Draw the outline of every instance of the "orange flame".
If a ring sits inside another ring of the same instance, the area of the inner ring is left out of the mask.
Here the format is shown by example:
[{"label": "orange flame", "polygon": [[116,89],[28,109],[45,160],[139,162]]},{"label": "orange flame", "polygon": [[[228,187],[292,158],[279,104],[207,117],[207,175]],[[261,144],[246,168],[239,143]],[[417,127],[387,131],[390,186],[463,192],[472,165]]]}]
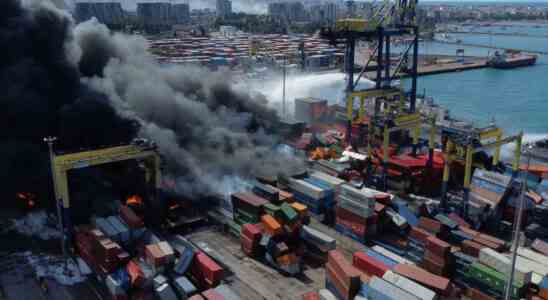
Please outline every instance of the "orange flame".
[{"label": "orange flame", "polygon": [[129,205],[141,205],[143,202],[142,198],[138,195],[133,195],[129,197],[128,197],[126,201],[126,204]]},{"label": "orange flame", "polygon": [[16,193],[16,196],[19,200],[24,202],[28,208],[32,208],[35,207],[36,203],[36,195],[32,193],[28,192],[20,192]]}]

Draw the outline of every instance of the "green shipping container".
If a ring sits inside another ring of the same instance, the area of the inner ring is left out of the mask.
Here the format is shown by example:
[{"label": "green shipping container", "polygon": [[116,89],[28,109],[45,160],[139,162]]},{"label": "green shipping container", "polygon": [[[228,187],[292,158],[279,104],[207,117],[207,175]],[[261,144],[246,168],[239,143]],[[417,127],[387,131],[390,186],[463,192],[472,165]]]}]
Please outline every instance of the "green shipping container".
[{"label": "green shipping container", "polygon": [[239,238],[241,234],[241,226],[235,222],[234,221],[230,221],[227,223],[229,232],[235,236]]},{"label": "green shipping container", "polygon": [[281,207],[282,217],[287,223],[291,223],[295,222],[298,218],[298,214],[297,213],[289,204],[285,203],[283,203]]},{"label": "green shipping container", "polygon": [[266,213],[274,217],[280,217],[281,210],[280,206],[275,205],[271,203],[267,203],[269,204],[265,204],[264,208]]},{"label": "green shipping container", "polygon": [[[471,265],[467,273],[469,277],[482,283],[488,286],[494,290],[499,292],[504,293],[507,280],[507,277],[503,274],[480,263],[477,262]],[[514,286],[512,290],[512,297],[518,299],[520,294],[520,288],[524,284],[520,282],[514,282]]]}]

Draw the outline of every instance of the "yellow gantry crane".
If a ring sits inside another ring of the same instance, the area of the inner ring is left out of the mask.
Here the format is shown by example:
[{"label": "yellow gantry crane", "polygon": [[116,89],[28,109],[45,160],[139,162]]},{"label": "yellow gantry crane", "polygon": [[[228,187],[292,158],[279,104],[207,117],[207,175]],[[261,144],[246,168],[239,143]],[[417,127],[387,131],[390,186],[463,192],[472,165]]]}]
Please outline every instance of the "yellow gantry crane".
[{"label": "yellow gantry crane", "polygon": [[68,183],[68,172],[72,170],[130,160],[141,160],[145,167],[147,184],[154,186],[157,191],[160,187],[161,179],[160,163],[161,164],[160,156],[154,143],[144,139],[136,139],[131,144],[107,148],[60,155],[52,155],[52,172],[54,180],[55,199],[59,202],[57,205],[62,205],[64,224],[65,229],[70,223],[68,218],[70,206],[70,195]]},{"label": "yellow gantry crane", "polygon": [[444,166],[442,182],[442,208],[447,209],[446,197],[450,172],[450,167],[452,162],[459,161],[464,163],[464,176],[463,189],[464,193],[463,202],[463,215],[466,216],[472,176],[472,170],[473,166],[482,168],[484,166],[480,164],[474,164],[473,155],[479,152],[494,149],[492,164],[495,166],[499,164],[500,159],[501,147],[506,144],[515,143],[516,145],[514,153],[514,158],[512,166],[513,172],[517,174],[520,165],[523,131],[516,135],[504,137],[502,129],[496,126],[488,126],[490,127],[472,129],[472,132],[453,135],[448,136],[448,139],[445,145],[444,156]]}]

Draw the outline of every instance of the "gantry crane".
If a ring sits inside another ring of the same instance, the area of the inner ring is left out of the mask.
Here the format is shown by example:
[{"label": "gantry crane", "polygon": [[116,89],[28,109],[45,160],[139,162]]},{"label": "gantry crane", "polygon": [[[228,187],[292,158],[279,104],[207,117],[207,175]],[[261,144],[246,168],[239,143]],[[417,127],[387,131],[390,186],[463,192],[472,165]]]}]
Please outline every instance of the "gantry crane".
[{"label": "gantry crane", "polygon": [[453,129],[449,131],[442,130],[442,135],[447,137],[444,148],[444,167],[441,192],[441,205],[442,209],[447,209],[447,193],[450,170],[451,163],[457,161],[464,163],[463,202],[463,216],[467,216],[467,206],[469,197],[472,173],[473,166],[484,168],[483,164],[474,164],[474,154],[483,151],[494,149],[492,160],[492,166],[498,166],[500,158],[501,147],[506,144],[515,143],[516,145],[512,167],[515,176],[519,170],[523,133],[515,135],[504,137],[503,130],[495,125],[491,125],[483,128],[473,128],[470,130],[457,130]]},{"label": "gantry crane", "polygon": [[64,229],[70,231],[70,196],[68,182],[68,171],[123,161],[136,160],[142,161],[146,170],[146,178],[147,184],[154,187],[154,191],[148,197],[155,198],[155,192],[160,188],[161,180],[161,174],[160,167],[161,161],[155,143],[142,139],[136,139],[131,144],[107,148],[67,154],[57,155],[52,155],[52,170],[54,178],[54,188],[57,205],[62,207],[62,217]]},{"label": "gantry crane", "polygon": [[[347,141],[352,142],[352,124],[356,119],[360,124],[364,121],[366,99],[374,99],[376,108],[367,129],[368,143],[368,153],[371,158],[371,139],[376,127],[382,132],[383,140],[383,185],[386,190],[386,185],[389,136],[393,131],[413,129],[413,151],[415,155],[420,134],[421,116],[416,113],[417,75],[419,31],[415,18],[416,0],[407,1],[403,0],[394,1],[386,0],[377,5],[377,10],[369,20],[361,19],[344,19],[337,21],[333,28],[322,28],[321,35],[335,45],[344,44],[346,49],[345,56],[345,72],[347,77],[346,92],[347,120]],[[357,43],[361,40],[376,42],[375,55],[371,55],[355,81],[355,50]],[[411,49],[413,49],[413,57],[410,68],[410,74],[412,82],[410,91],[406,92],[401,88],[392,87],[392,81],[402,69]],[[412,42],[404,52],[394,70],[391,69],[391,38],[409,36],[413,37]],[[355,88],[363,76],[370,71],[375,71],[375,88],[356,91]],[[354,102],[356,98],[360,101],[357,119],[354,115]],[[372,60],[376,58],[376,66],[370,66]],[[380,106],[384,106],[381,112]],[[429,160],[433,160],[430,155]]]}]

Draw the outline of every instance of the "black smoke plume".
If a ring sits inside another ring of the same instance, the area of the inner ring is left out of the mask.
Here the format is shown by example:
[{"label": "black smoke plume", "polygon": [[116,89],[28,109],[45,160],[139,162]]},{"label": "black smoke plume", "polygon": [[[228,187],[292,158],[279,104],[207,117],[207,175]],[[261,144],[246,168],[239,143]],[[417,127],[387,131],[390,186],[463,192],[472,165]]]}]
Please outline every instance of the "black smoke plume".
[{"label": "black smoke plume", "polygon": [[47,148],[41,138],[51,135],[59,137],[58,149],[73,150],[127,142],[136,137],[146,137],[156,141],[167,164],[166,172],[176,183],[176,190],[194,196],[227,191],[233,185],[257,175],[273,175],[299,165],[296,159],[274,150],[278,138],[270,133],[277,120],[276,112],[268,108],[266,98],[233,88],[230,84],[230,74],[213,74],[205,70],[171,66],[160,66],[146,52],[146,41],[138,37],[112,33],[103,25],[93,20],[74,26],[71,17],[44,2],[23,7],[18,0],[1,0],[0,5],[0,46],[3,51],[0,58],[0,161],[3,176],[2,181],[9,195],[21,190],[36,189],[41,193],[47,192],[51,182],[48,173]]}]

